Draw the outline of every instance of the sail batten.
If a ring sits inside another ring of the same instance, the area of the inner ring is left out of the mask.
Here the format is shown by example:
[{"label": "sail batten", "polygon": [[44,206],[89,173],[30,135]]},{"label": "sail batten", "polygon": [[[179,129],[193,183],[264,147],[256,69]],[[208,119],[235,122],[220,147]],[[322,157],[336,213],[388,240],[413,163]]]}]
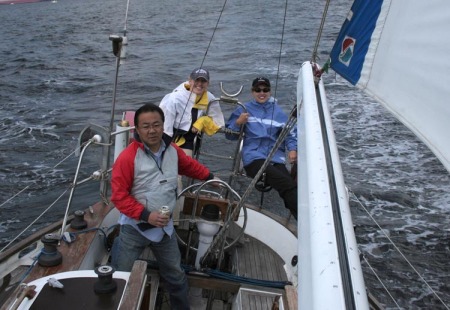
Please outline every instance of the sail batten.
[{"label": "sail batten", "polygon": [[[390,1],[386,0],[366,1],[357,0],[353,3],[351,18],[345,22],[337,41],[331,53],[331,67],[351,83],[362,89],[381,103],[391,113],[423,141],[450,172],[450,144],[448,140],[450,109],[449,99],[450,95],[450,65],[447,60],[450,48],[447,32],[450,27],[450,2],[445,0],[418,0],[412,1],[400,0]],[[347,39],[347,45],[342,43]]]}]

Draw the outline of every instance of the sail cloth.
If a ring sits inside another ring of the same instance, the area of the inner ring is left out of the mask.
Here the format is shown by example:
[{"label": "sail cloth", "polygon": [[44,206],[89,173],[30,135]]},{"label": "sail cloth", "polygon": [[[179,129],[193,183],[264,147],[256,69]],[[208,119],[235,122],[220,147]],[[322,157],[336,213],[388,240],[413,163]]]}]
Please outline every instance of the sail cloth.
[{"label": "sail cloth", "polygon": [[331,53],[331,67],[340,75],[373,97],[388,109],[393,115],[410,129],[425,143],[444,165],[450,172],[450,63],[448,59],[450,55],[450,38],[447,32],[450,28],[450,0],[355,0]]}]

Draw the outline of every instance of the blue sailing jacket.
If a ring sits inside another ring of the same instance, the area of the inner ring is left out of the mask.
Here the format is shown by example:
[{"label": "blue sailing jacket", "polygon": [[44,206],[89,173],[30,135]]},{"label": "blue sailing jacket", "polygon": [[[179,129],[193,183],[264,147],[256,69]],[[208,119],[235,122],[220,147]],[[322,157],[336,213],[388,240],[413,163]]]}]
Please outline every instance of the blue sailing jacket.
[{"label": "blue sailing jacket", "polygon": [[[244,104],[249,114],[248,122],[245,125],[244,132],[245,134],[242,151],[242,160],[245,167],[256,159],[266,159],[274,145],[282,129],[286,124],[288,118],[286,114],[280,107],[274,98],[270,97],[265,103],[261,104],[253,100]],[[293,128],[284,141],[280,146],[270,162],[275,163],[286,163],[286,151],[297,150],[297,135],[296,128]],[[235,123],[241,113],[245,112],[242,107],[238,107],[231,115],[226,124],[226,128],[236,131],[240,131],[240,126]],[[225,136],[230,140],[236,140],[238,136],[229,134]]]}]

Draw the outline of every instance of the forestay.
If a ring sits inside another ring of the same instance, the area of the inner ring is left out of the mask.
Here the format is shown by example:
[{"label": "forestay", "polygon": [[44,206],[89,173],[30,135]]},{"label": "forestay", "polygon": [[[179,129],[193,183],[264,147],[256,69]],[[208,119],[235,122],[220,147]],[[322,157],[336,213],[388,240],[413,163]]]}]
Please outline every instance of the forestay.
[{"label": "forestay", "polygon": [[387,108],[394,116],[408,127],[422,140],[450,171],[450,145],[448,141],[448,132],[450,132],[450,105],[448,101],[450,96],[449,83],[450,85],[448,54],[450,50],[450,43],[447,32],[450,27],[450,1],[446,0],[376,0],[372,1],[356,0],[342,28],[331,54],[331,67],[339,74],[353,84],[364,90]]}]

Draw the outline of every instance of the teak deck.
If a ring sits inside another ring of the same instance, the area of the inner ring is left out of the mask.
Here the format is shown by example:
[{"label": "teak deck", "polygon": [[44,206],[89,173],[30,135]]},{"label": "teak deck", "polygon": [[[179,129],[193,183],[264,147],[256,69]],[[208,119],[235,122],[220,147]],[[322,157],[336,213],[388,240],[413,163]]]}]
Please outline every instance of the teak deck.
[{"label": "teak deck", "polygon": [[[244,277],[254,279],[272,281],[288,281],[286,274],[282,266],[283,262],[281,258],[263,243],[252,237],[244,235],[242,243],[233,249],[233,266],[235,269],[235,274]],[[188,275],[189,285],[192,287],[199,287],[210,290],[224,292],[230,292],[236,294],[241,289],[239,300],[243,309],[272,309],[277,303],[281,303],[283,299],[290,304],[293,301],[289,301],[296,292],[291,289],[287,286],[288,293],[282,289],[263,287],[252,285],[242,285],[236,282],[221,279],[217,279],[195,275]],[[149,248],[141,255],[140,259],[152,261],[154,258]]]}]

